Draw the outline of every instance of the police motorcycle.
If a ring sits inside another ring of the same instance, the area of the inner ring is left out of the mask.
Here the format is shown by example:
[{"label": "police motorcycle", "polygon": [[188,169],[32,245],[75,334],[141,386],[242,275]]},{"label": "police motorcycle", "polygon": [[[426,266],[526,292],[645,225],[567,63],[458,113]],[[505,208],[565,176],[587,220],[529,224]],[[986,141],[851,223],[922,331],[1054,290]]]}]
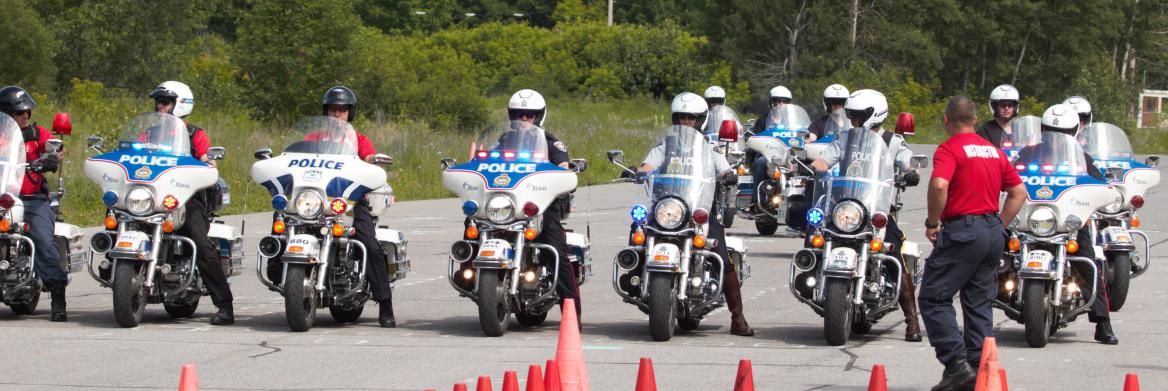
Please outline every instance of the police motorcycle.
[{"label": "police motorcycle", "polygon": [[[92,277],[103,286],[112,288],[115,321],[122,327],[135,327],[141,321],[147,303],[162,303],[168,314],[177,318],[189,317],[195,310],[204,291],[196,267],[197,254],[195,244],[191,239],[174,233],[185,221],[184,204],[201,190],[215,185],[219,174],[215,167],[192,157],[186,125],[180,118],[165,113],[145,113],[132,118],[121,131],[116,147],[110,152],[103,152],[104,140],[101,136],[90,136],[88,146],[100,154],[87,158],[83,167],[85,176],[101,188],[103,202],[107,208],[103,229],[91,237],[88,269]],[[221,160],[224,156],[224,148],[212,146],[206,154],[209,160]],[[96,256],[103,256],[100,264],[95,266]]]},{"label": "police motorcycle", "polygon": [[22,133],[15,120],[4,113],[0,113],[0,191],[4,191],[0,198],[0,299],[18,315],[25,315],[34,312],[39,302],[42,287],[34,269],[35,245],[27,235],[27,229],[24,223],[24,206],[19,197],[27,166],[25,146]]},{"label": "police motorcycle", "polygon": [[[359,318],[370,295],[366,277],[370,262],[380,262],[369,258],[365,245],[355,238],[352,213],[358,202],[367,201],[374,217],[384,215],[392,202],[392,190],[386,182],[386,172],[382,167],[393,163],[389,156],[378,154],[369,164],[358,156],[356,132],[347,121],[316,115],[297,121],[285,137],[283,150],[276,154],[268,147],[255,151],[256,162],[251,169],[252,180],[269,190],[274,216],[271,235],[260,239],[256,269],[260,283],[284,296],[286,320],[290,329],[299,332],[308,330],[314,325],[317,308],[328,307],[334,321],[350,324]],[[406,254],[406,240],[400,232],[379,226],[374,234],[386,254],[390,282],[405,278],[411,263]],[[277,284],[266,277],[267,263],[277,256],[282,261],[281,282]]]},{"label": "police motorcycle", "polygon": [[[80,269],[85,263],[87,250],[83,241],[83,234],[78,226],[64,222],[60,209],[62,200],[66,194],[65,182],[63,172],[64,163],[58,171],[57,191],[49,192],[50,208],[54,217],[54,243],[60,256],[61,267],[67,274]],[[52,134],[61,137],[71,135],[72,128],[71,119],[67,113],[57,113],[52,124]],[[63,139],[53,138],[46,143],[46,153],[58,153],[63,147]]]},{"label": "police motorcycle", "polygon": [[[1086,295],[1081,287],[1087,283],[1093,290],[1105,288],[1096,286],[1099,271],[1091,259],[1075,255],[1081,244],[1075,240],[1077,232],[1096,211],[1119,199],[1121,194],[1105,181],[1089,177],[1082,148],[1074,137],[1056,132],[1042,132],[1041,143],[1024,149],[1013,163],[1026,187],[1027,199],[1010,228],[1013,232],[1007,243],[1007,251],[998,270],[999,290],[992,304],[1003,311],[1009,318],[1024,324],[1026,341],[1032,347],[1043,347],[1057,329],[1065,327],[1090,308],[1096,295]],[[1082,265],[1078,270],[1089,274],[1075,273],[1074,264]]]},{"label": "police motorcycle", "polygon": [[[730,259],[724,259],[714,251],[717,243],[706,237],[709,220],[720,211],[707,210],[712,205],[724,205],[715,202],[716,184],[714,169],[714,151],[698,130],[682,125],[674,125],[667,128],[659,139],[664,145],[663,163],[644,178],[644,191],[637,193],[630,213],[634,225],[630,240],[631,245],[620,250],[614,258],[612,286],[626,303],[633,304],[649,316],[650,334],[655,341],[666,341],[672,338],[675,324],[685,331],[696,330],[704,317],[724,304],[722,273],[727,262],[732,262],[742,281],[750,277],[750,267],[744,261],[746,247],[741,238],[726,237],[726,245]],[[623,167],[623,151],[613,150],[608,153],[610,162]],[[618,179],[627,182],[633,179]]]},{"label": "police motorcycle", "polygon": [[1001,148],[1006,154],[1009,160],[1014,161],[1022,149],[1029,146],[1041,143],[1041,118],[1037,116],[1028,115],[1015,118],[1011,120],[1011,125],[1012,133],[1003,135],[1001,142]]},{"label": "police motorcycle", "polygon": [[[708,110],[705,132],[706,138],[711,142],[716,143],[715,152],[723,155],[731,165],[745,174],[747,169],[741,163],[745,155],[740,123],[735,113],[723,104]],[[733,224],[737,211],[737,201],[738,185],[722,185],[722,209],[720,218],[724,227],[730,228]]]},{"label": "police motorcycle", "polygon": [[[794,194],[802,194],[801,180],[798,184],[788,183],[792,176],[792,167],[795,154],[791,154],[791,148],[802,148],[806,141],[807,129],[811,122],[805,110],[799,106],[788,104],[771,109],[764,121],[764,130],[756,134],[750,134],[746,141],[747,148],[753,152],[750,156],[761,156],[766,158],[767,164],[765,179],[760,183],[755,183],[747,168],[739,168],[739,182],[736,203],[739,214],[745,218],[754,220],[758,234],[771,236],[786,219],[786,208],[781,208],[786,199]],[[747,164],[753,163],[753,159],[748,159]]]},{"label": "police motorcycle", "polygon": [[[899,249],[883,242],[884,234],[899,192],[905,188],[904,173],[896,173],[892,153],[883,139],[873,132],[857,128],[847,133],[844,153],[838,165],[839,175],[827,175],[818,179],[811,209],[806,213],[811,247],[796,252],[791,265],[789,287],[794,296],[824,318],[824,337],[829,345],[838,346],[846,343],[852,333],[865,334],[884,315],[897,309],[904,267],[892,254],[901,253],[907,266],[916,265],[919,255],[913,243],[907,241]],[[918,154],[912,158],[910,166],[913,170],[927,166],[927,157]]]},{"label": "police motorcycle", "polygon": [[[463,240],[454,242],[449,253],[448,282],[461,295],[477,303],[480,326],[485,335],[495,337],[504,335],[511,315],[524,327],[534,327],[542,325],[548,313],[559,300],[555,290],[559,279],[559,254],[553,246],[533,241],[539,236],[544,216],[554,202],[566,202],[566,197],[577,188],[577,174],[588,168],[586,159],[572,159],[569,169],[550,163],[544,129],[524,121],[511,121],[485,129],[471,147],[472,155],[469,162],[460,165],[452,158],[442,159],[442,180],[445,187],[462,200],[462,210],[467,217]],[[581,285],[591,273],[590,244],[586,236],[575,232],[567,232],[570,262],[574,267],[576,282]],[[569,208],[561,205],[565,215]]]},{"label": "police motorcycle", "polygon": [[[1111,171],[1115,178],[1110,181],[1121,194],[1121,198],[1097,211],[1093,219],[1091,229],[1096,244],[1103,250],[1095,253],[1105,255],[1107,268],[1103,271],[1107,284],[1109,304],[1111,311],[1117,311],[1123,307],[1127,299],[1130,280],[1146,272],[1150,264],[1150,243],[1146,234],[1136,229],[1141,225],[1136,211],[1143,206],[1145,193],[1160,182],[1160,174],[1157,168],[1159,157],[1154,155],[1141,162],[1136,159],[1129,141],[1124,131],[1113,124],[1096,122],[1087,126],[1080,135],[1086,152],[1093,157],[1095,163],[1101,171]],[[1135,236],[1141,237],[1143,244],[1142,256],[1133,240]]]}]

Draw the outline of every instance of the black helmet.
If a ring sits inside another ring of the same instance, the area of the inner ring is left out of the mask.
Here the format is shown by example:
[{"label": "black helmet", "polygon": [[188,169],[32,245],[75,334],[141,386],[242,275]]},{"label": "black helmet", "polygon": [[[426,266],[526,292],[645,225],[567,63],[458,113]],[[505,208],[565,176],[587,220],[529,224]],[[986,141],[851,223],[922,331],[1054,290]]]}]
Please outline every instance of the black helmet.
[{"label": "black helmet", "polygon": [[322,102],[322,115],[328,115],[328,105],[345,105],[349,107],[348,121],[351,122],[355,120],[356,116],[357,98],[354,92],[346,86],[334,86],[325,92]]},{"label": "black helmet", "polygon": [[8,86],[0,89],[0,112],[10,115],[18,111],[28,111],[37,107],[36,103],[28,92],[22,88],[17,86]]}]

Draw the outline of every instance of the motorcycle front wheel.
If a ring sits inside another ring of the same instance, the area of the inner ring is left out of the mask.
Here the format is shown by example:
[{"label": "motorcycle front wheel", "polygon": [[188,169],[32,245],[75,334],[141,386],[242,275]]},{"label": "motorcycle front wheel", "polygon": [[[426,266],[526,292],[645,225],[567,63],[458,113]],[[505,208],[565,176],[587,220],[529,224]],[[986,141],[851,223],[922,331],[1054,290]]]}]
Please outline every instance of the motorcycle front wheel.
[{"label": "motorcycle front wheel", "polygon": [[1024,282],[1022,315],[1025,329],[1025,337],[1029,347],[1040,348],[1046,346],[1052,332],[1051,328],[1053,312],[1047,299],[1046,290],[1047,282],[1038,280],[1030,280]]},{"label": "motorcycle front wheel", "polygon": [[38,306],[41,294],[41,289],[38,281],[34,281],[30,289],[32,289],[29,299],[26,303],[16,304],[10,305],[11,310],[17,315],[28,315],[33,313]]},{"label": "motorcycle front wheel", "polygon": [[147,299],[144,286],[140,273],[128,262],[119,262],[115,267],[114,278],[112,282],[114,315],[117,323],[122,327],[128,328],[137,326],[143,317]]},{"label": "motorcycle front wheel", "polygon": [[763,216],[756,219],[755,222],[757,232],[761,235],[765,236],[769,236],[774,234],[777,230],[779,225],[778,222],[771,218]]},{"label": "motorcycle front wheel", "polygon": [[315,288],[315,282],[311,274],[306,272],[308,265],[302,264],[288,264],[285,279],[285,293],[284,291],[286,319],[289,327],[292,331],[299,332],[307,331],[313,326],[317,308],[317,304]]},{"label": "motorcycle front wheel", "polygon": [[826,342],[832,346],[842,346],[849,340],[852,323],[852,303],[850,299],[851,280],[835,278],[829,278],[826,282],[825,291],[824,314],[824,333]]},{"label": "motorcycle front wheel", "polygon": [[1125,304],[1128,294],[1131,278],[1132,263],[1130,254],[1126,253],[1114,253],[1108,255],[1110,266],[1113,271],[1111,279],[1107,283],[1108,303],[1110,307],[1110,311],[1119,311]]},{"label": "motorcycle front wheel", "polygon": [[510,315],[510,301],[506,294],[507,281],[510,274],[505,271],[501,273],[490,273],[480,274],[478,310],[481,329],[487,337],[499,337],[505,333],[508,319]]},{"label": "motorcycle front wheel", "polygon": [[674,331],[675,310],[676,297],[673,293],[674,276],[666,273],[651,273],[649,281],[649,295],[648,299],[650,331],[652,338],[657,341],[667,341],[671,339]]}]

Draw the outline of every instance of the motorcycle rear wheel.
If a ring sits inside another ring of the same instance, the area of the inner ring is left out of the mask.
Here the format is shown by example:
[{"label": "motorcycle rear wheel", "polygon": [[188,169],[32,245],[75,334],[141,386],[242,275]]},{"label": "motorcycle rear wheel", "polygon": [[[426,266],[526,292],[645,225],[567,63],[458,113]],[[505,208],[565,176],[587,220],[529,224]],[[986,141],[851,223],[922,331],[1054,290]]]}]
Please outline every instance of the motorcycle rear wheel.
[{"label": "motorcycle rear wheel", "polygon": [[1046,346],[1052,333],[1051,327],[1052,323],[1052,312],[1046,293],[1047,283],[1043,281],[1031,280],[1024,283],[1022,316],[1025,329],[1025,337],[1029,347],[1040,348]]},{"label": "motorcycle rear wheel", "polygon": [[308,265],[300,264],[288,264],[285,279],[284,293],[286,318],[289,328],[296,332],[303,332],[311,329],[314,323],[317,307],[315,288],[315,282],[311,274],[307,273]]},{"label": "motorcycle rear wheel", "polygon": [[655,341],[669,341],[673,334],[675,317],[674,312],[676,300],[673,290],[674,275],[665,273],[651,273],[649,280],[649,295],[648,299],[649,313],[650,334]]},{"label": "motorcycle rear wheel", "polygon": [[136,327],[143,317],[147,299],[143,282],[139,271],[128,262],[120,262],[115,268],[114,278],[112,282],[114,317],[119,326],[127,328]]},{"label": "motorcycle rear wheel", "polygon": [[851,280],[832,278],[826,280],[825,292],[824,313],[824,333],[826,342],[832,346],[842,346],[849,340],[852,324],[852,303],[850,299]]},{"label": "motorcycle rear wheel", "polygon": [[504,272],[500,273],[490,273],[480,274],[478,310],[481,329],[487,337],[501,337],[505,332],[511,311],[510,302],[505,290],[510,285],[505,283],[508,279],[509,273]]},{"label": "motorcycle rear wheel", "polygon": [[1111,269],[1113,270],[1112,277],[1107,283],[1106,289],[1108,289],[1107,294],[1110,311],[1118,311],[1123,307],[1126,302],[1129,290],[1131,278],[1132,263],[1130,254],[1126,253],[1113,253],[1108,256]]},{"label": "motorcycle rear wheel", "polygon": [[774,234],[777,230],[779,225],[778,222],[769,217],[760,217],[755,220],[756,229],[759,234],[765,236],[769,236]]}]

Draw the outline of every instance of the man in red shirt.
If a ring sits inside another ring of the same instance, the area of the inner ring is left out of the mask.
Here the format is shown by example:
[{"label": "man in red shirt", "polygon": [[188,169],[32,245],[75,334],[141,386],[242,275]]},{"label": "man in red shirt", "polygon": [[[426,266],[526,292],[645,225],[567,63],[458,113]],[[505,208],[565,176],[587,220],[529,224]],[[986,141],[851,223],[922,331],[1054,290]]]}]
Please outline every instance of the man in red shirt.
[{"label": "man in red shirt", "polygon": [[[928,216],[926,220],[926,235],[936,246],[926,262],[919,297],[919,306],[929,339],[939,361],[945,365],[942,380],[933,390],[973,390],[984,337],[992,334],[992,300],[997,291],[996,271],[1005,247],[1006,233],[1004,227],[1014,219],[1026,197],[1024,185],[1004,154],[996,147],[975,133],[975,105],[968,97],[958,96],[950,100],[945,110],[944,124],[951,137],[939,146],[934,156],[934,168],[928,191]],[[959,330],[952,300],[960,292],[965,325],[964,334]],[[1007,197],[999,218],[999,195],[1007,191]]]}]

